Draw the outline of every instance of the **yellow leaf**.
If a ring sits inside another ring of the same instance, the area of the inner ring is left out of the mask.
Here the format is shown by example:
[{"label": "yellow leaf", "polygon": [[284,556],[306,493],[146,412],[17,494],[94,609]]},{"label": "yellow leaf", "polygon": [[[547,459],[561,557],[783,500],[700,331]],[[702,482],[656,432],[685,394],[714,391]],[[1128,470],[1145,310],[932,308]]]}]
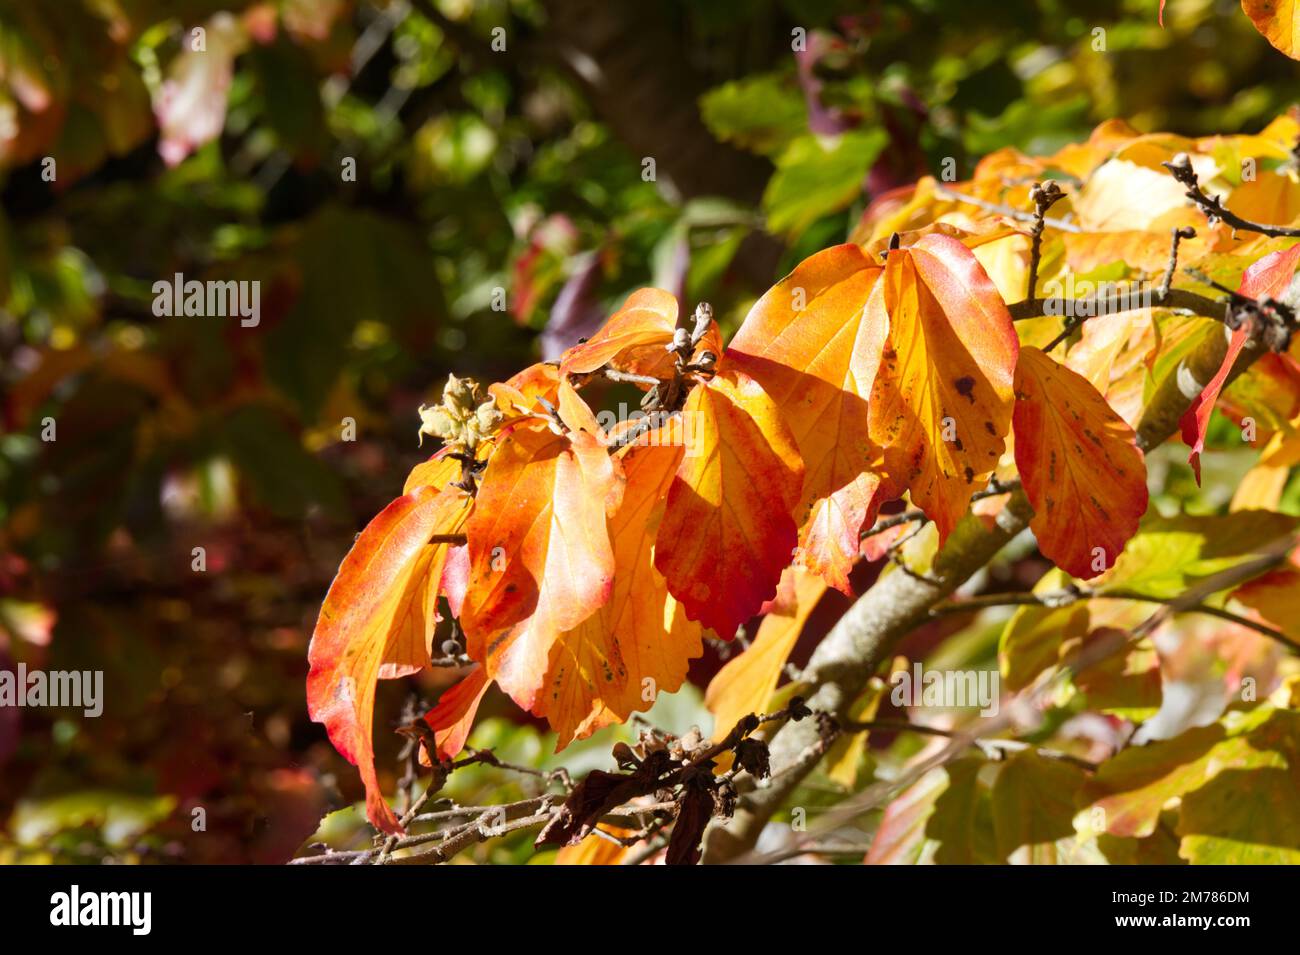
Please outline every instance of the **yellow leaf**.
[{"label": "yellow leaf", "polygon": [[1013,401],[1012,382],[1019,344],[1006,306],[970,250],[955,239],[937,234],[924,237],[916,245],[889,253],[883,286],[890,330],[870,402],[871,436],[885,451],[886,472],[910,488],[913,500],[937,526],[943,542],[967,510],[972,494],[982,489],[999,462],[1010,423]]},{"label": "yellow leaf", "polygon": [[788,604],[775,608],[765,616],[750,647],[729,661],[712,679],[705,693],[705,705],[714,715],[714,739],[722,739],[741,718],[752,713],[761,715],[778,683],[785,664],[809,616],[826,591],[825,580],[792,566],[786,573],[794,595]]}]

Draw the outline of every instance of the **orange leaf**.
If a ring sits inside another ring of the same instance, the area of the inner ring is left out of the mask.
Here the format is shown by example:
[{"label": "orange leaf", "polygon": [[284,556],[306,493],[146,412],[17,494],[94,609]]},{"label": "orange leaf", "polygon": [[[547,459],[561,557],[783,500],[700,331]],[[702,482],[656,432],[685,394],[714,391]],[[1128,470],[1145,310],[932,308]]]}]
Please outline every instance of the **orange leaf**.
[{"label": "orange leaf", "polygon": [[774,403],[757,382],[724,358],[711,382],[692,389],[681,413],[690,439],[669,491],[664,519],[656,539],[655,565],[667,580],[669,591],[682,603],[689,618],[703,623],[726,640],[775,593],[782,570],[789,564],[798,536],[793,514],[802,490],[803,470],[794,442]]},{"label": "orange leaf", "polygon": [[714,715],[713,739],[722,739],[741,718],[751,713],[762,714],[779,681],[783,669],[809,616],[826,591],[825,580],[792,566],[781,583],[790,583],[791,599],[783,605],[776,606],[764,618],[750,647],[730,660],[711,680],[705,694],[705,705]]},{"label": "orange leaf", "polygon": [[408,494],[421,487],[432,487],[439,490],[460,477],[461,469],[461,462],[448,456],[448,448],[444,447],[423,462],[414,466],[407,478],[403,490],[403,494]]},{"label": "orange leaf", "polygon": [[874,517],[879,504],[879,476],[865,469],[879,454],[870,441],[867,400],[879,365],[888,325],[879,279],[884,269],[851,243],[831,248],[808,258],[755,304],[728,348],[728,355],[766,390],[787,423],[806,468],[799,513],[806,515],[797,561],[845,593],[850,593],[848,575],[858,556],[860,532]]},{"label": "orange leaf", "polygon": [[1260,33],[1277,49],[1293,59],[1300,59],[1300,13],[1297,9],[1296,0],[1242,0],[1242,8]]},{"label": "orange leaf", "polygon": [[434,732],[437,757],[442,760],[451,759],[460,753],[470,732],[479,704],[491,683],[484,668],[476,665],[467,676],[443,692],[435,706],[426,713],[424,719]]},{"label": "orange leaf", "polygon": [[1300,625],[1296,624],[1300,617],[1300,567],[1295,563],[1297,556],[1293,553],[1290,561],[1242,585],[1231,595],[1233,599],[1252,609],[1265,621],[1284,633],[1293,641],[1300,645]]},{"label": "orange leaf", "polygon": [[683,454],[680,447],[631,445],[619,454],[626,480],[621,508],[608,520],[615,561],[613,589],[609,601],[576,628],[561,634],[552,646],[545,681],[546,691],[538,696],[534,713],[547,718],[558,737],[557,750],[607,724],[625,721],[633,712],[650,708],[659,693],[676,691],[685,679],[689,660],[702,654],[701,626],[686,620],[683,610],[669,594],[663,575],[653,566],[653,546],[664,509],[665,495]]},{"label": "orange leaf", "polygon": [[[592,833],[576,843],[561,847],[554,860],[554,865],[619,865],[632,850],[632,846],[624,846],[603,836]],[[613,837],[624,839],[633,836],[636,831],[616,826],[602,825],[601,829]]]},{"label": "orange leaf", "polygon": [[521,414],[540,411],[544,408],[537,400],[542,398],[554,405],[557,399],[557,391],[560,378],[558,369],[553,365],[545,363],[537,363],[512,376],[507,382],[491,384],[487,390],[496,400],[498,408],[505,414],[508,420]]},{"label": "orange leaf", "polygon": [[437,533],[454,533],[464,520],[471,500],[458,489],[439,490],[425,487],[392,502],[366,526],[344,559],[324,601],[308,653],[307,701],[310,718],[324,724],[336,749],[359,769],[367,794],[367,814],[373,824],[389,834],[401,831],[397,820],[382,795],[374,764],[372,733],[375,686],[382,664],[392,659],[400,628],[394,626],[395,616],[429,538]]},{"label": "orange leaf", "polygon": [[[561,359],[561,374],[592,372],[607,364],[623,371],[665,379],[674,375],[675,357],[666,347],[672,343],[678,317],[678,301],[672,293],[656,288],[646,288],[634,292],[619,310],[588,340],[568,350]],[[716,356],[722,352],[715,324],[697,347],[697,352],[710,351]]]},{"label": "orange leaf", "polygon": [[599,438],[602,432],[596,417],[588,405],[581,397],[566,376],[560,380],[557,394],[558,402],[557,409],[559,418],[571,431],[585,431]]},{"label": "orange leaf", "polygon": [[1087,579],[1110,567],[1135,531],[1148,503],[1145,461],[1135,442],[1135,434],[1085,378],[1054,361],[1036,347],[1021,348],[1015,376],[1014,444],[1016,463],[1027,495],[1035,512],[1030,524],[1043,554],[1073,576]]},{"label": "orange leaf", "polygon": [[1253,179],[1245,181],[1231,192],[1226,202],[1227,208],[1241,217],[1257,222],[1284,225],[1292,224],[1300,214],[1300,185],[1289,174],[1260,170]]},{"label": "orange leaf", "polygon": [[913,501],[936,523],[942,543],[967,510],[971,496],[984,486],[1004,449],[1013,404],[1012,383],[1019,342],[1004,302],[973,254],[961,242],[936,233],[922,238],[916,245],[888,253],[883,292],[891,326],[870,402],[871,437],[885,448],[886,472],[910,488]]},{"label": "orange leaf", "polygon": [[646,288],[634,292],[617,312],[588,340],[569,349],[561,359],[561,374],[590,372],[612,363],[621,370],[658,377],[672,377],[675,358],[666,348],[672,341],[679,309],[677,299],[672,293],[656,288]]},{"label": "orange leaf", "polygon": [[427,544],[418,552],[393,612],[389,642],[378,675],[379,679],[399,678],[415,673],[427,666],[431,655],[432,641],[436,625],[441,618],[436,609],[443,570],[449,548],[447,544]]},{"label": "orange leaf", "polygon": [[1238,290],[1240,294],[1256,299],[1271,298],[1280,299],[1289,287],[1300,259],[1300,243],[1285,250],[1273,252],[1262,257],[1247,268],[1242,277]]},{"label": "orange leaf", "polygon": [[468,639],[467,651],[522,708],[531,709],[544,677],[552,644],[562,631],[574,629],[608,600],[612,590],[614,562],[606,521],[607,508],[616,507],[622,488],[621,475],[599,440],[584,431],[558,435],[539,422],[525,422],[501,439],[481,481],[474,511],[467,525],[469,579],[460,621]]},{"label": "orange leaf", "polygon": [[1205,388],[1192,402],[1180,420],[1180,430],[1182,439],[1191,449],[1188,460],[1193,469],[1198,487],[1201,481],[1200,457],[1204,449],[1206,434],[1214,406],[1230,372],[1248,337],[1249,327],[1244,324],[1233,332],[1221,367]]}]

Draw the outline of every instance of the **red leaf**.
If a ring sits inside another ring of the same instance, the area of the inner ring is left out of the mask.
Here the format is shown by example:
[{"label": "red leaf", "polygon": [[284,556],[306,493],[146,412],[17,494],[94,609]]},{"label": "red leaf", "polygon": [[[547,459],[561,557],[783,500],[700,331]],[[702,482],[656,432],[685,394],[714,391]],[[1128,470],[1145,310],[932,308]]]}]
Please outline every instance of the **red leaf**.
[{"label": "red leaf", "polygon": [[724,359],[710,383],[693,388],[682,412],[690,442],[669,490],[665,515],[656,539],[655,563],[690,619],[699,620],[726,640],[774,594],[783,569],[789,564],[799,535],[792,514],[800,496],[804,472],[794,443],[774,404],[758,383]]},{"label": "red leaf", "polygon": [[[1222,364],[1214,377],[1194,400],[1180,420],[1180,428],[1183,441],[1192,449],[1188,457],[1198,485],[1201,481],[1200,455],[1203,451],[1207,428],[1215,403],[1249,335],[1249,324],[1244,324],[1233,332]],[[1300,260],[1300,244],[1286,250],[1270,253],[1248,267],[1243,276],[1238,290],[1240,294],[1259,300],[1280,297],[1289,286]]]},{"label": "red leaf", "polygon": [[442,693],[436,705],[426,713],[424,719],[435,734],[437,757],[444,760],[454,758],[463,748],[473,723],[479,704],[491,683],[483,666],[475,666],[471,672],[459,682]]},{"label": "red leaf", "polygon": [[983,488],[1003,452],[1013,404],[1012,385],[1019,342],[1004,301],[971,250],[956,239],[937,233],[924,236],[915,245],[890,252],[886,262],[884,296],[890,324],[887,341],[870,400],[871,437],[885,449],[886,472],[910,488],[913,501],[935,522],[942,544],[968,509],[972,495]]},{"label": "red leaf", "polygon": [[388,834],[402,831],[397,819],[384,799],[375,770],[372,735],[375,688],[381,667],[394,658],[394,645],[402,631],[394,622],[418,561],[433,534],[456,532],[464,520],[471,500],[459,489],[423,487],[390,503],[364,529],[344,559],[324,601],[308,652],[307,702],[310,718],[325,725],[331,742],[345,758],[357,766],[366,789],[367,814],[373,824]]},{"label": "red leaf", "polygon": [[493,453],[479,488],[475,509],[467,525],[470,570],[468,587],[460,621],[468,639],[468,652],[521,707],[532,710],[544,677],[552,644],[563,631],[574,629],[608,600],[613,586],[614,559],[606,519],[607,509],[616,508],[622,491],[622,475],[597,438],[583,431],[558,436],[540,422],[514,428]]},{"label": "red leaf", "polygon": [[[1031,346],[1020,349],[1015,378],[1016,403],[1013,416],[1016,463],[1027,495],[1035,511],[1031,524],[1042,553],[1073,576],[1088,579],[1110,567],[1135,531],[1148,503],[1144,457],[1136,445],[1134,432],[1086,379]],[[1102,566],[1095,560],[1099,548]]]},{"label": "red leaf", "polygon": [[1249,266],[1244,272],[1238,290],[1240,294],[1259,300],[1266,298],[1280,299],[1289,286],[1300,261],[1300,243],[1286,250],[1274,252],[1264,256]]},{"label": "red leaf", "polygon": [[797,561],[845,593],[850,593],[848,576],[859,555],[859,537],[885,495],[877,495],[881,477],[868,469],[881,455],[870,439],[867,401],[879,366],[888,324],[879,279],[884,269],[854,244],[843,244],[810,256],[755,304],[729,346],[727,354],[760,383],[780,409],[800,452],[806,471],[799,514],[805,516]]}]

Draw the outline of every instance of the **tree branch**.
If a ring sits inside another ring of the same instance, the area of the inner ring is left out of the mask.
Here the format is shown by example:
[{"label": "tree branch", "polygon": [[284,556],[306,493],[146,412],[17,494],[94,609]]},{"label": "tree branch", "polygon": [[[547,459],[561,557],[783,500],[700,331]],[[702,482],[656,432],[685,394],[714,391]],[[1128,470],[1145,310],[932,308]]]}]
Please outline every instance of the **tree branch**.
[{"label": "tree branch", "polygon": [[1188,612],[1212,616],[1253,630],[1295,651],[1300,651],[1300,647],[1284,633],[1270,626],[1224,609],[1199,602],[1186,606],[1175,600],[1123,589],[1104,591],[1073,589],[1044,594],[1025,592],[984,594],[956,601],[948,601],[932,607],[931,614],[937,616],[974,611],[997,606],[1024,606],[1057,607],[1068,606],[1081,600],[1102,599],[1125,600],[1168,605],[1174,608],[1174,612]]},{"label": "tree branch", "polygon": [[1204,212],[1210,224],[1220,221],[1237,230],[1249,231],[1273,237],[1300,237],[1300,227],[1263,224],[1246,219],[1229,210],[1217,196],[1207,196],[1201,190],[1198,177],[1191,164],[1190,159],[1185,153],[1179,153],[1171,161],[1162,163],[1180,184],[1186,187],[1186,196]]},{"label": "tree branch", "polygon": [[[805,671],[811,707],[847,721],[849,708],[865,688],[866,682],[901,639],[930,617],[930,610],[986,564],[1009,541],[1026,528],[1033,511],[1022,489],[1015,492],[990,529],[971,519],[960,524],[935,559],[931,575],[924,578],[896,572],[881,578],[850,608],[818,646]],[[733,819],[710,830],[706,844],[705,862],[727,862],[751,850],[764,826],[822,757],[812,720],[784,725],[771,742],[772,781],[760,790],[743,774],[736,781],[737,791],[746,790]],[[1223,361],[1227,346],[1226,334],[1210,336],[1182,360],[1178,372],[1167,377],[1150,400],[1137,429],[1138,446],[1149,451],[1174,434],[1192,399],[1204,389]],[[1248,341],[1228,379],[1240,374],[1265,351],[1261,342]]]},{"label": "tree branch", "polygon": [[1148,302],[1140,291],[1119,290],[1105,296],[1081,299],[1041,298],[1028,299],[1007,306],[1014,322],[1056,314],[1083,317],[1112,314],[1156,306],[1179,310],[1217,319],[1225,314],[1227,302],[1209,298],[1184,289],[1170,289],[1166,295],[1152,294]]},{"label": "tree branch", "polygon": [[[942,186],[937,186],[934,193],[937,197],[973,206],[987,212],[1007,217],[1017,221],[1032,224],[1036,222],[1035,214],[1014,208],[1008,205],[996,203],[970,196]],[[1082,229],[1078,226],[1065,220],[1048,217],[1042,219],[1046,226],[1066,232],[1081,233]]]}]

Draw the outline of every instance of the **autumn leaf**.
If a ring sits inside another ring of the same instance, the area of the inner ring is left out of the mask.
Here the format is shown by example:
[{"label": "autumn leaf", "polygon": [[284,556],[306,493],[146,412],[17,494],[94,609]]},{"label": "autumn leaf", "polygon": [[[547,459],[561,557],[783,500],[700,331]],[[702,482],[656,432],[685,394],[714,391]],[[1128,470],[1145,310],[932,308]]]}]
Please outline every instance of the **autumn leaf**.
[{"label": "autumn leaf", "polygon": [[913,501],[935,522],[943,542],[967,510],[972,495],[983,488],[1002,454],[1012,414],[1014,371],[1019,346],[1011,318],[998,292],[970,250],[952,237],[934,234],[922,237],[914,246],[889,252],[884,277],[884,297],[890,325],[883,358],[870,399],[870,432],[875,442],[885,448],[886,472],[910,488]]},{"label": "autumn leaf", "polygon": [[[673,378],[676,356],[667,349],[672,342],[678,317],[678,301],[672,293],[657,288],[646,288],[634,292],[617,312],[588,340],[568,350],[561,359],[561,375],[577,374],[595,371],[607,364],[622,371],[663,379]],[[712,351],[715,356],[722,352],[715,325],[697,349]]]},{"label": "autumn leaf", "polygon": [[307,701],[310,718],[324,724],[336,749],[359,769],[367,794],[367,813],[372,823],[385,832],[398,833],[401,826],[382,795],[374,764],[372,725],[376,681],[384,664],[400,665],[413,663],[400,621],[395,625],[398,609],[408,597],[407,586],[433,534],[456,532],[464,521],[471,500],[460,490],[423,487],[392,502],[366,526],[343,561],[323,603],[308,653]]},{"label": "autumn leaf", "polygon": [[379,679],[392,679],[410,675],[426,667],[431,656],[432,641],[436,625],[441,618],[437,610],[442,574],[449,548],[447,544],[427,544],[420,549],[409,572],[393,613],[388,647],[378,674]]},{"label": "autumn leaf", "polygon": [[728,355],[763,387],[781,410],[804,463],[805,477],[798,513],[805,514],[797,561],[845,593],[850,593],[848,576],[858,556],[861,531],[873,521],[883,497],[880,476],[866,469],[880,454],[869,438],[867,400],[877,373],[888,325],[879,278],[884,270],[854,244],[842,244],[809,257],[754,305],[728,347]]},{"label": "autumn leaf", "polygon": [[466,677],[443,692],[436,704],[424,716],[425,721],[434,733],[437,758],[444,760],[454,758],[463,748],[472,726],[479,704],[491,683],[483,666],[477,664]]},{"label": "autumn leaf", "polygon": [[[1181,439],[1191,448],[1189,458],[1198,486],[1201,480],[1200,456],[1204,449],[1206,433],[1215,403],[1251,332],[1251,323],[1245,322],[1232,332],[1222,364],[1216,374],[1191,404],[1180,420]],[[1280,297],[1290,284],[1300,257],[1300,244],[1289,249],[1264,256],[1246,270],[1238,290],[1242,295],[1259,300]]]},{"label": "autumn leaf", "polygon": [[422,487],[443,488],[460,477],[461,469],[460,461],[450,456],[450,449],[444,447],[423,462],[414,466],[406,479],[403,489],[403,494],[408,494]]},{"label": "autumn leaf", "polygon": [[784,602],[778,595],[777,604],[764,618],[750,646],[727,662],[711,680],[705,694],[705,704],[714,717],[714,739],[720,739],[746,715],[764,713],[791,652],[797,642],[807,620],[826,590],[825,580],[795,567],[790,567],[783,578],[781,591],[787,592]]},{"label": "autumn leaf", "polygon": [[1225,204],[1230,211],[1244,218],[1257,222],[1284,225],[1294,222],[1300,214],[1300,185],[1290,174],[1259,170],[1254,179],[1245,181],[1231,192]]},{"label": "autumn leaf", "polygon": [[1062,847],[1068,852],[1070,844],[1076,842],[1074,826],[1074,797],[1086,779],[1084,770],[1063,760],[1047,758],[1030,749],[1011,756],[998,771],[991,793],[993,824],[997,858],[1001,861],[1040,863],[1053,861]]},{"label": "autumn leaf", "polygon": [[584,431],[558,435],[541,422],[525,422],[500,439],[479,486],[475,509],[467,524],[469,568],[468,585],[460,621],[467,638],[467,652],[524,709],[534,708],[553,644],[561,632],[576,628],[609,599],[613,584],[614,562],[606,520],[607,511],[616,509],[622,490],[621,472],[597,439]]},{"label": "autumn leaf", "polygon": [[1176,598],[1188,589],[1228,569],[1269,554],[1273,548],[1297,532],[1298,519],[1288,515],[1263,511],[1245,511],[1224,515],[1182,515],[1166,518],[1153,511],[1144,519],[1137,535],[1132,538],[1113,568],[1089,586],[1100,591],[1132,591],[1154,597],[1169,599]]},{"label": "autumn leaf", "polygon": [[1094,828],[1123,837],[1152,835],[1164,806],[1172,799],[1192,793],[1225,771],[1270,769],[1287,766],[1296,750],[1296,714],[1266,705],[1248,713],[1231,712],[1218,723],[1192,728],[1173,738],[1123,750],[1103,764],[1081,790],[1081,804],[1096,809],[1101,825]]},{"label": "autumn leaf", "polygon": [[1238,289],[1239,294],[1259,300],[1266,298],[1281,299],[1291,283],[1300,259],[1300,243],[1287,249],[1269,253],[1250,265],[1245,271]]},{"label": "autumn leaf", "polygon": [[607,825],[601,827],[613,840],[605,836],[593,834],[586,836],[576,844],[561,846],[554,860],[554,865],[619,865],[634,849],[630,846],[620,844],[617,840],[630,839],[636,835],[636,831],[616,826]]},{"label": "autumn leaf", "polygon": [[1148,502],[1145,462],[1132,429],[1118,416],[1085,378],[1057,363],[1036,347],[1021,348],[1015,374],[1016,401],[1013,417],[1016,465],[1034,513],[1030,524],[1043,554],[1075,577],[1089,578],[1109,568],[1137,528]]},{"label": "autumn leaf", "polygon": [[686,676],[689,660],[702,654],[701,626],[686,619],[684,611],[668,591],[663,575],[654,567],[654,544],[664,510],[665,496],[683,455],[680,446],[630,445],[619,456],[626,482],[621,506],[609,519],[609,533],[614,555],[614,584],[608,601],[574,629],[561,633],[551,647],[544,682],[545,692],[538,696],[534,712],[547,718],[558,737],[557,750],[609,723],[626,721],[633,712],[648,709],[661,693],[678,691]]},{"label": "autumn leaf", "polygon": [[665,514],[656,539],[654,566],[666,577],[669,591],[681,602],[689,618],[700,621],[726,640],[774,594],[782,571],[789,563],[799,536],[793,514],[802,490],[803,469],[796,446],[773,401],[756,381],[723,359],[712,380],[691,390],[681,414],[686,432],[686,449],[669,489]]},{"label": "autumn leaf", "polygon": [[926,862],[946,864],[970,864],[995,862],[988,788],[980,783],[981,770],[986,764],[982,758],[962,757],[932,769],[886,806],[877,832],[865,860],[865,864],[916,864]]},{"label": "autumn leaf", "polygon": [[1242,9],[1251,20],[1256,28],[1272,46],[1293,59],[1300,59],[1300,12],[1297,8],[1296,0],[1242,0]]},{"label": "autumn leaf", "polygon": [[1284,633],[1300,647],[1300,568],[1295,561],[1297,555],[1293,554],[1288,562],[1244,584],[1233,592],[1232,598],[1255,611],[1265,621]]}]

